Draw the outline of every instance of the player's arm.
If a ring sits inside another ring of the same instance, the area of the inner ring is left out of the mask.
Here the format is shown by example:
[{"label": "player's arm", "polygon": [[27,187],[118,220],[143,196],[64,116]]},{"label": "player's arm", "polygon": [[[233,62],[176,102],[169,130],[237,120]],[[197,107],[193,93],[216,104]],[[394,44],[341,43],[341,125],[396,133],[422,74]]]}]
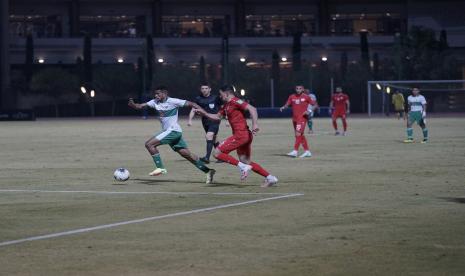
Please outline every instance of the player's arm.
[{"label": "player's arm", "polygon": [[347,108],[346,113],[349,114],[350,114],[350,102],[347,98],[346,104]]},{"label": "player's arm", "polygon": [[148,106],[147,103],[144,103],[138,104],[134,102],[133,98],[129,98],[128,105],[130,107],[134,109],[139,110],[144,108]]},{"label": "player's arm", "polygon": [[257,109],[253,106],[249,104],[248,104],[246,108],[246,109],[249,113],[251,117],[252,121],[252,133],[255,134],[259,131],[258,122],[258,116]]},{"label": "player's arm", "polygon": [[331,115],[334,108],[334,104],[332,98],[329,104],[328,113]]},{"label": "player's arm", "polygon": [[207,118],[214,121],[221,121],[221,120],[223,117],[221,113],[213,114],[207,112],[199,106],[198,105],[198,110],[197,108],[193,108],[194,112],[199,115]]},{"label": "player's arm", "polygon": [[188,117],[188,121],[187,125],[190,126],[192,126],[192,119],[194,118],[195,114],[195,110],[193,107],[190,112]]},{"label": "player's arm", "polygon": [[289,107],[291,104],[291,97],[289,97],[285,104],[280,108],[280,112],[281,112],[285,109]]},{"label": "player's arm", "polygon": [[422,104],[423,111],[422,112],[422,117],[425,118],[426,116],[427,103],[426,102]]}]

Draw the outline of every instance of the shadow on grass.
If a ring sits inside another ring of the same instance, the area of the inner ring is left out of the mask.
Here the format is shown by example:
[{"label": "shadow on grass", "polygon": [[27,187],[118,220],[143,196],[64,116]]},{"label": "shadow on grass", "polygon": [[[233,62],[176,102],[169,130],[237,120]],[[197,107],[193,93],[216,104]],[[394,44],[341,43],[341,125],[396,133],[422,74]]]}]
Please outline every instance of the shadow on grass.
[{"label": "shadow on grass", "polygon": [[465,198],[461,198],[457,197],[456,198],[452,197],[442,197],[439,199],[443,199],[443,200],[456,203],[465,204]]},{"label": "shadow on grass", "polygon": [[[132,179],[136,184],[149,185],[159,185],[167,183],[177,183],[196,184],[205,184],[205,182],[201,181],[180,180],[166,179],[148,179],[134,178],[136,179]],[[235,183],[219,182],[214,182],[213,184],[207,185],[205,186],[208,187],[233,187],[242,188],[250,186],[257,186],[255,185],[239,184]],[[125,184],[112,184],[115,185],[127,185]]]}]

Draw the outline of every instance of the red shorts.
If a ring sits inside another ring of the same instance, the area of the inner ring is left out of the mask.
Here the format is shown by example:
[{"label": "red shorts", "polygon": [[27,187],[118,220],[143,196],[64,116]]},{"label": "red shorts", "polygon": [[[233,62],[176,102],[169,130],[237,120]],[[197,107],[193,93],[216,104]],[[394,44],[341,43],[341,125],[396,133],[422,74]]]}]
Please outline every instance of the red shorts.
[{"label": "red shorts", "polygon": [[220,151],[227,154],[232,151],[236,150],[238,155],[244,155],[250,158],[251,154],[251,146],[253,139],[253,134],[249,131],[241,131],[235,133],[220,143],[220,145],[216,148]]},{"label": "red shorts", "polygon": [[293,121],[294,130],[300,133],[303,133],[305,129],[306,124],[307,126],[307,121],[301,120],[299,121]]},{"label": "red shorts", "polygon": [[346,117],[346,111],[342,110],[335,110],[332,115],[332,119],[334,120],[338,118],[341,118],[345,119]]}]

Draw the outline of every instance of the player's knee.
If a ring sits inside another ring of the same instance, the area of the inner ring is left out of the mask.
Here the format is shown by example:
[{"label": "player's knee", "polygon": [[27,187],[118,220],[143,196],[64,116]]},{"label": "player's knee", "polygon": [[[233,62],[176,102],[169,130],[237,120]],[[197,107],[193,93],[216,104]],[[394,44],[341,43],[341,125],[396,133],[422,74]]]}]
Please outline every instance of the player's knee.
[{"label": "player's knee", "polygon": [[207,141],[208,140],[213,140],[214,138],[214,134],[209,132],[209,134],[208,132],[205,136]]},{"label": "player's knee", "polygon": [[152,148],[153,145],[149,142],[151,141],[147,141],[146,143],[145,141],[145,145],[146,149],[148,149]]},{"label": "player's knee", "polygon": [[222,152],[217,148],[216,148],[213,153],[213,156],[218,159],[219,156]]}]

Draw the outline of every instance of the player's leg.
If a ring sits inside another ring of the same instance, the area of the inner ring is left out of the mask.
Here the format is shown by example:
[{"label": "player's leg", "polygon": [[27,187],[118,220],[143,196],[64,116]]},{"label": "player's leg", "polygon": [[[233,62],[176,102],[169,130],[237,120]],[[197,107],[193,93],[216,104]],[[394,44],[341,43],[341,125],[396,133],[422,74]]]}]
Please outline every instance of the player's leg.
[{"label": "player's leg", "polygon": [[250,138],[248,142],[244,144],[237,149],[237,153],[240,161],[238,165],[241,171],[241,180],[245,180],[248,176],[248,172],[251,170],[260,175],[265,177],[265,181],[262,187],[269,187],[277,183],[278,179],[272,175],[259,164],[251,161],[251,147],[253,139],[252,134],[250,134]]},{"label": "player's leg", "polygon": [[296,137],[299,137],[300,142],[302,145],[304,149],[304,153],[298,157],[304,158],[302,157],[311,157],[312,155],[309,149],[308,142],[305,136],[305,127],[306,123],[307,122],[303,121],[296,124],[296,134],[295,132]]},{"label": "player's leg", "polygon": [[206,154],[204,158],[201,160],[208,164],[210,161],[210,157],[216,141],[216,136],[219,130],[219,124],[210,122],[208,125],[208,127],[206,133],[206,144],[207,142]]},{"label": "player's leg", "polygon": [[216,171],[206,166],[202,160],[197,156],[191,152],[190,151],[187,147],[184,147],[185,142],[184,141],[180,141],[177,145],[173,147],[174,150],[184,158],[192,163],[193,165],[206,174],[206,184],[211,184],[213,181],[213,177]]},{"label": "player's leg", "polygon": [[148,175],[154,176],[162,174],[166,174],[167,172],[164,166],[159,152],[157,148],[158,146],[162,144],[161,140],[162,138],[165,134],[163,132],[158,135],[151,138],[145,142],[145,146],[151,155],[154,163],[155,165],[155,169]]},{"label": "player's leg", "polygon": [[421,118],[419,122],[419,125],[422,129],[423,135],[423,139],[422,143],[426,143],[428,140],[428,128],[426,127],[426,123],[424,118]]},{"label": "player's leg", "polygon": [[308,133],[311,134],[313,133],[313,120],[314,112],[312,111],[308,116],[307,127],[308,125],[309,131]]},{"label": "player's leg", "polygon": [[412,143],[413,141],[413,130],[412,126],[415,119],[414,118],[413,114],[410,111],[407,116],[407,124],[406,122],[407,128],[406,126],[407,139],[403,141],[406,143]]},{"label": "player's leg", "polygon": [[340,134],[338,130],[337,120],[338,116],[337,113],[333,113],[332,116],[332,124],[335,131],[335,135],[339,135]]},{"label": "player's leg", "polygon": [[297,122],[293,121],[293,125],[294,131],[295,141],[293,150],[286,155],[293,157],[297,157],[298,153],[298,150],[300,146],[301,142],[301,140],[300,135],[296,134],[298,133],[298,127],[300,130],[300,126],[298,126]]},{"label": "player's leg", "polygon": [[229,137],[225,140],[219,144],[219,146],[215,149],[214,153],[214,157],[217,159],[235,166],[237,166],[239,162],[238,160],[230,155],[228,154],[232,151],[236,150],[241,144],[239,140],[238,139],[237,140],[235,135]]},{"label": "player's leg", "polygon": [[342,122],[343,126],[343,131],[344,131],[342,135],[345,136],[347,131],[347,125],[346,114],[343,114],[341,117]]}]

